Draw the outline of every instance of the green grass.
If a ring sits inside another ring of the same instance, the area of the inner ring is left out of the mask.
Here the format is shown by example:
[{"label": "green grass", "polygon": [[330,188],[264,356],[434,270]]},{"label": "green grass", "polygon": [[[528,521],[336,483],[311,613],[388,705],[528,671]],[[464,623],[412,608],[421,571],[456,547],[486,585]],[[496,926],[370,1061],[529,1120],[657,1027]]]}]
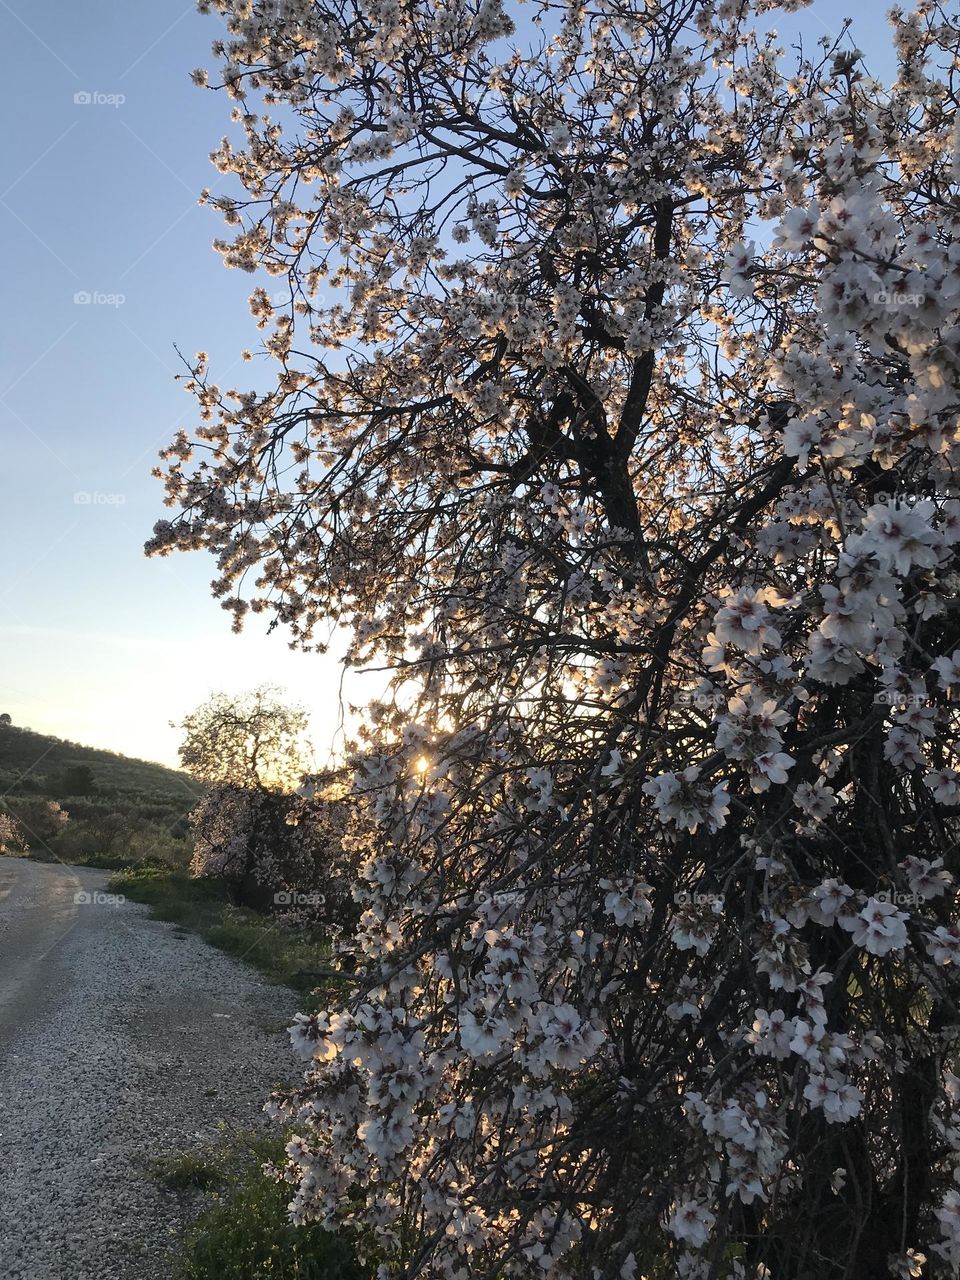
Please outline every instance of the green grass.
[{"label": "green grass", "polygon": [[223,1184],[224,1176],[220,1168],[209,1160],[193,1152],[186,1152],[173,1156],[162,1157],[154,1163],[153,1172],[156,1181],[164,1188],[172,1191],[205,1190]]},{"label": "green grass", "polygon": [[241,1151],[235,1146],[219,1154],[218,1161],[224,1172],[222,1185],[212,1192],[210,1203],[195,1223],[187,1239],[181,1280],[370,1280],[372,1272],[358,1265],[348,1241],[315,1225],[296,1227],[290,1223],[286,1210],[293,1188],[273,1182],[261,1171],[264,1161],[282,1162],[282,1145],[276,1140],[257,1138],[245,1142]]},{"label": "green grass", "polygon": [[222,882],[189,876],[185,873],[155,866],[140,866],[119,872],[111,878],[107,890],[149,905],[157,917],[199,934],[208,943],[250,964],[272,981],[285,984],[303,993],[310,993],[322,984],[343,979],[315,976],[324,973],[329,965],[329,946],[321,929],[287,928],[263,914],[237,905],[231,901],[229,890]]},{"label": "green grass", "polygon": [[[33,861],[70,866],[80,866],[115,871],[130,869],[131,859],[129,852],[93,852],[74,855],[68,853],[62,854],[41,845],[16,856],[21,856]],[[157,858],[147,857],[137,863],[137,867],[165,869],[170,865]]]}]

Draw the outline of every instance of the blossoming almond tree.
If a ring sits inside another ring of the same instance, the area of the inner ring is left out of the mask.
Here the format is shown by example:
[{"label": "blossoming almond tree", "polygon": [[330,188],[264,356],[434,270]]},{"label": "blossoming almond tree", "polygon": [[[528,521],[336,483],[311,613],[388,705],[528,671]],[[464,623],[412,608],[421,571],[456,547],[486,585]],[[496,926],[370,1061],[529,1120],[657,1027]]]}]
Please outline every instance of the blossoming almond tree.
[{"label": "blossoming almond tree", "polygon": [[215,590],[240,623],[248,609],[273,615],[308,647],[329,618],[353,629],[352,659],[395,667],[395,698],[373,707],[356,751],[354,854],[362,867],[356,989],[346,1006],[299,1018],[292,1035],[307,1064],[303,1084],[272,1103],[297,1134],[288,1149],[293,1217],[353,1227],[385,1276],[860,1278],[960,1274],[960,1069],[958,1065],[957,764],[960,309],[959,15],[933,0],[893,15],[898,75],[886,88],[871,78],[851,43],[805,49],[790,34],[800,0],[537,0],[508,9],[504,0],[202,0],[226,21],[219,75],[244,136],[214,154],[234,193],[211,198],[233,230],[218,246],[228,266],[270,272],[282,293],[250,299],[278,375],[267,392],[219,388],[200,355],[189,379],[203,422],[172,442],[163,471],[174,519],[157,524],[152,552],[209,547],[221,566]]}]

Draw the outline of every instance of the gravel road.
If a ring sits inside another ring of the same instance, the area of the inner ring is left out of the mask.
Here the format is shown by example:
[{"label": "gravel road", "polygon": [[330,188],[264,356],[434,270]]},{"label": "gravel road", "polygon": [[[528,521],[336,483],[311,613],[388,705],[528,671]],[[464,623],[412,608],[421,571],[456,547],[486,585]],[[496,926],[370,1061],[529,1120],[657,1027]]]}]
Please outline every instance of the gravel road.
[{"label": "gravel road", "polygon": [[267,1125],[260,1110],[273,1082],[294,1077],[297,1070],[283,1029],[297,1006],[294,992],[265,983],[254,971],[171,925],[149,919],[147,907],[104,899],[109,873],[0,857],[0,1275],[5,1280],[168,1280],[175,1275],[174,1253],[190,1210],[189,1200],[158,1185],[149,1168],[157,1156],[201,1148],[234,1131]]}]

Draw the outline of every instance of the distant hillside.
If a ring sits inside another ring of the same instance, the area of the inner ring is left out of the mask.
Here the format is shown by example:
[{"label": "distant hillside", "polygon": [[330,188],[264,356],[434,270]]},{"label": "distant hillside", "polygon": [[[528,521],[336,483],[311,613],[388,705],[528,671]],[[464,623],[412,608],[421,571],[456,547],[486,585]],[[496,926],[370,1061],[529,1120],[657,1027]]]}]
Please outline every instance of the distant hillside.
[{"label": "distant hillside", "polygon": [[105,750],[84,746],[16,726],[0,724],[0,793],[26,793],[53,796],[69,794],[63,787],[64,780],[72,770],[87,765],[99,793],[108,796],[133,800],[168,800],[180,809],[193,797],[199,797],[204,789],[185,773],[154,763],[133,759]]},{"label": "distant hillside", "polygon": [[184,866],[189,860],[191,847],[188,816],[205,789],[183,772],[97,748],[88,747],[8,724],[0,717],[0,853],[28,849],[33,855],[116,867],[149,860]]}]

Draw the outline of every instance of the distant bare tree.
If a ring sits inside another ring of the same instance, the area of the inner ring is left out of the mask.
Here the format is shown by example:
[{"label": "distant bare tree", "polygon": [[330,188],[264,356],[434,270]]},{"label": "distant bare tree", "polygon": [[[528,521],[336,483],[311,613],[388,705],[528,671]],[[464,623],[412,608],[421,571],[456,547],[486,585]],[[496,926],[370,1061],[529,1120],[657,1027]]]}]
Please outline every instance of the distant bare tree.
[{"label": "distant bare tree", "polygon": [[295,786],[307,768],[311,752],[306,734],[308,719],[304,708],[282,701],[282,691],[270,686],[263,686],[239,695],[215,694],[181,722],[184,738],[178,753],[184,768],[199,780],[214,786],[275,790],[288,790]]}]

